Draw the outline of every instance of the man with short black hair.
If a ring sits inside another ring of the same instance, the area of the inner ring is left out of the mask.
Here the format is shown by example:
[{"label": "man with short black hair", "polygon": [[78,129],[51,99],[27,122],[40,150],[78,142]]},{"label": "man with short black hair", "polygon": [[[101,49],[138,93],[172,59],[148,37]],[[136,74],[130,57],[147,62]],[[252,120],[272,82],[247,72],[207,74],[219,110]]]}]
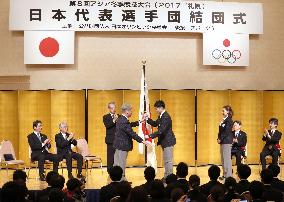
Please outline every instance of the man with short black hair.
[{"label": "man with short black hair", "polygon": [[55,154],[49,153],[49,149],[51,148],[50,139],[48,139],[46,135],[42,134],[42,122],[39,120],[37,120],[33,122],[33,130],[35,131],[27,136],[29,145],[31,150],[31,160],[34,161],[38,161],[38,165],[40,178],[41,181],[45,181],[44,166],[45,160],[48,160],[53,162],[53,169],[56,173],[58,170],[58,166],[61,159],[61,157]]},{"label": "man with short black hair", "polygon": [[48,197],[49,193],[51,190],[52,189],[51,182],[52,179],[57,177],[58,175],[58,173],[54,171],[51,171],[47,173],[46,177],[46,181],[48,185],[48,187],[38,192],[37,197],[38,201],[40,202],[44,201],[48,201]]},{"label": "man with short black hair", "polygon": [[284,181],[280,180],[277,176],[278,176],[280,172],[280,168],[279,166],[274,164],[270,164],[268,167],[268,169],[272,171],[273,179],[271,185],[272,187],[281,191],[282,192],[284,192]]},{"label": "man with short black hair", "polygon": [[28,189],[25,187],[20,185],[14,181],[8,181],[10,182],[6,182],[2,187],[1,192],[1,201],[6,202],[22,202],[26,201],[25,199],[28,195]]},{"label": "man with short black hair", "polygon": [[22,170],[15,170],[13,174],[13,181],[20,185],[25,186],[26,186],[26,182],[27,176],[26,172],[25,172]]},{"label": "man with short black hair", "polygon": [[244,192],[249,191],[250,183],[247,179],[248,179],[248,178],[251,174],[251,169],[248,165],[244,164],[240,164],[237,168],[237,173],[240,180],[237,184],[236,187],[236,189],[237,193],[242,194]]},{"label": "man with short black hair", "polygon": [[100,202],[109,202],[111,198],[112,198],[118,195],[117,191],[117,187],[122,178],[123,172],[122,168],[118,166],[114,166],[109,170],[109,174],[110,178],[112,181],[111,183],[107,185],[102,187],[100,191]]},{"label": "man with short black hair", "polygon": [[154,133],[149,135],[150,138],[158,138],[158,140],[157,145],[161,145],[163,151],[163,155],[164,167],[165,169],[163,181],[165,180],[167,176],[173,173],[173,154],[174,146],[176,143],[176,139],[172,129],[172,122],[171,118],[169,114],[165,109],[165,105],[164,101],[160,100],[159,100],[155,102],[154,106],[159,116],[157,120],[155,121],[150,118],[149,119],[149,114],[144,114],[144,119],[147,120],[147,123],[154,127],[158,127],[158,131],[154,132]]},{"label": "man with short black hair", "polygon": [[146,180],[146,183],[142,185],[149,195],[150,191],[150,186],[153,181],[154,180],[156,175],[155,170],[153,167],[149,166],[150,167],[145,168],[144,172],[144,176]]},{"label": "man with short black hair", "polygon": [[64,192],[66,193],[66,197],[68,201],[83,202],[87,201],[86,200],[86,196],[85,192],[81,189],[81,187],[83,184],[80,180],[76,178],[71,178],[73,179],[69,179],[66,184],[67,188]]},{"label": "man with short black hair", "polygon": [[52,188],[58,188],[62,190],[64,187],[65,182],[65,178],[61,175],[57,175],[57,176],[52,177],[50,181],[50,184]]},{"label": "man with short black hair", "polygon": [[162,180],[155,179],[151,184],[150,192],[151,200],[152,201],[163,202],[167,202],[170,200],[165,197],[165,188],[163,183]]},{"label": "man with short black hair", "polygon": [[189,190],[188,180],[187,182],[186,178],[188,174],[188,165],[186,163],[182,162],[180,162],[177,166],[176,171],[177,179],[178,180],[170,184],[166,187],[166,197],[169,198],[170,198],[172,190],[176,188],[181,188],[186,194]]},{"label": "man with short black hair", "polygon": [[207,198],[210,194],[210,190],[216,185],[218,185],[224,188],[223,184],[217,181],[220,175],[220,171],[221,171],[219,167],[216,165],[212,165],[208,170],[208,175],[210,179],[210,181],[208,183],[204,184],[200,187],[200,190]]},{"label": "man with short black hair", "polygon": [[[23,190],[28,190],[26,185],[27,175],[25,171],[17,169],[19,170],[15,170],[13,174],[13,182],[14,182],[21,186]],[[26,201],[32,200],[33,202],[33,196],[34,196],[30,191],[26,191],[29,193],[27,193],[28,197],[29,200]]]},{"label": "man with short black hair", "polygon": [[263,182],[264,186],[264,190],[262,198],[265,201],[282,201],[283,197],[282,192],[279,190],[272,188],[271,183],[272,183],[273,175],[271,170],[267,169],[263,169],[261,172],[261,181]]},{"label": "man with short black hair", "polygon": [[66,197],[65,193],[60,189],[58,188],[52,188],[48,196],[48,198],[47,202],[61,202],[65,201]]},{"label": "man with short black hair", "polygon": [[262,182],[258,181],[253,181],[250,183],[250,187],[249,190],[252,200],[252,202],[263,202],[262,197],[264,189],[264,186]]},{"label": "man with short black hair", "polygon": [[269,155],[273,156],[272,157],[272,164],[273,164],[277,165],[278,159],[280,155],[280,146],[279,144],[282,134],[281,132],[277,130],[278,123],[278,119],[276,118],[271,118],[269,121],[270,130],[265,129],[265,132],[262,138],[262,140],[266,142],[266,143],[261,153],[260,154],[260,161],[262,165],[262,169],[265,169],[266,167],[266,161],[265,157]]},{"label": "man with short black hair", "polygon": [[241,129],[242,125],[241,121],[235,120],[233,123],[233,133],[234,133],[233,137],[233,142],[231,150],[231,154],[232,156],[236,156],[236,164],[237,166],[241,164],[242,157],[245,158],[246,156],[245,152],[246,148],[247,140],[247,134],[243,131]]}]

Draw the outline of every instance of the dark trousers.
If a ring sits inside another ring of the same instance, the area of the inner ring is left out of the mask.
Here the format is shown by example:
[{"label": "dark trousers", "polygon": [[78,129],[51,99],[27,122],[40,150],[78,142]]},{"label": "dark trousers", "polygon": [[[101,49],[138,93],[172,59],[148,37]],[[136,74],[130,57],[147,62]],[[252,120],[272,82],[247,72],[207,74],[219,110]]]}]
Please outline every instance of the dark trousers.
[{"label": "dark trousers", "polygon": [[31,159],[34,161],[38,161],[39,172],[40,174],[44,174],[44,166],[45,160],[49,160],[49,161],[53,162],[53,171],[58,172],[58,168],[59,162],[61,158],[60,156],[56,154],[53,154],[45,152],[43,153],[33,154],[32,152]]},{"label": "dark trousers", "polygon": [[240,150],[236,151],[232,151],[231,155],[236,157],[236,165],[239,166],[241,164],[242,156],[244,156],[244,152]]},{"label": "dark trousers", "polygon": [[279,155],[279,151],[275,149],[271,149],[271,151],[268,147],[264,147],[261,153],[260,154],[260,160],[262,165],[262,169],[265,169],[266,167],[266,162],[265,157],[269,155],[273,156],[272,157],[272,164],[278,165],[277,164]]},{"label": "dark trousers", "polygon": [[83,158],[81,154],[73,152],[68,153],[62,154],[61,155],[62,159],[66,159],[66,164],[68,172],[68,174],[72,174],[72,159],[74,159],[78,162],[77,163],[78,174],[81,174],[82,172]]},{"label": "dark trousers", "polygon": [[107,169],[109,173],[109,170],[113,167],[114,161],[114,157],[115,149],[113,148],[113,144],[107,144]]}]

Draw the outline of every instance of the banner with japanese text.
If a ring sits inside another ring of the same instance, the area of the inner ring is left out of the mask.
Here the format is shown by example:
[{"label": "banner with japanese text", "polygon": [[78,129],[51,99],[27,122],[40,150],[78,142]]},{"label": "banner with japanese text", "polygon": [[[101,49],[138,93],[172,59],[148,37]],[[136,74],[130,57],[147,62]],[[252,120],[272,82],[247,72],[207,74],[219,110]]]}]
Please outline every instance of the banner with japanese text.
[{"label": "banner with japanese text", "polygon": [[229,31],[233,33],[258,34],[263,34],[263,13],[262,4],[258,3],[215,2],[213,1],[156,1],[107,1],[103,0],[97,1],[59,0],[10,0],[10,30],[29,30],[78,31],[118,31],[153,32],[197,32],[201,33],[213,31]]}]

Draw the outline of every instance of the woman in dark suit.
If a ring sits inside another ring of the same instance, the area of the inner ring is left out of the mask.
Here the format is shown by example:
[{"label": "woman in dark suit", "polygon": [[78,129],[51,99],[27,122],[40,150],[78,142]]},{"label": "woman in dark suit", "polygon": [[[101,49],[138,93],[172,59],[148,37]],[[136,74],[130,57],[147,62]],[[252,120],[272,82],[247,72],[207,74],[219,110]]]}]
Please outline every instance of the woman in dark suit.
[{"label": "woman in dark suit", "polygon": [[223,179],[232,176],[232,166],[231,153],[231,149],[233,141],[233,135],[232,130],[233,122],[232,120],[233,112],[232,108],[228,105],[227,105],[222,108],[222,113],[223,117],[220,122],[219,127],[218,139],[217,140],[218,144],[220,144],[221,157],[223,172]]}]

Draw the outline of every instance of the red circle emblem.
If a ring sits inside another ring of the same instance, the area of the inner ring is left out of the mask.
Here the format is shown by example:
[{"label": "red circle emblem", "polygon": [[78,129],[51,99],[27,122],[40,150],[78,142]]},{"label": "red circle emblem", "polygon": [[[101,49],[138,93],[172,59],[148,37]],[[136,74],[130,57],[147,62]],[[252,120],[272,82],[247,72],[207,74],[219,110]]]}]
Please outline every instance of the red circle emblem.
[{"label": "red circle emblem", "polygon": [[223,45],[226,47],[229,47],[230,45],[230,40],[226,39],[223,41]]},{"label": "red circle emblem", "polygon": [[57,40],[53,38],[49,37],[48,37],[44,39],[40,42],[39,49],[42,55],[46,57],[54,57],[59,51],[59,44]]}]

